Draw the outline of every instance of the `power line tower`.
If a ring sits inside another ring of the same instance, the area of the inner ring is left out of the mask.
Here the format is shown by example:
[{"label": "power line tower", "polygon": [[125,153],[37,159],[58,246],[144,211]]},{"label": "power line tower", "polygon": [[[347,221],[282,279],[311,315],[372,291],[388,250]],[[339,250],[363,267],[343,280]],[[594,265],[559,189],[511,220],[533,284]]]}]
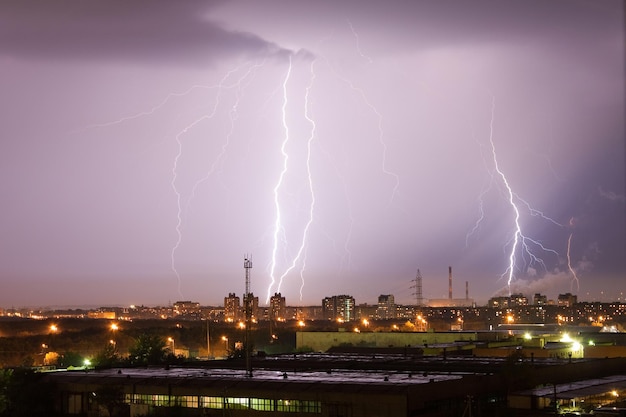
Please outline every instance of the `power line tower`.
[{"label": "power line tower", "polygon": [[246,254],[244,257],[245,281],[245,292],[244,296],[245,314],[245,345],[246,367],[246,375],[252,378],[251,353],[251,343],[250,330],[252,314],[251,298],[252,298],[250,291],[250,271],[252,268],[252,262]]},{"label": "power line tower", "polygon": [[422,281],[422,277],[421,273],[419,269],[417,269],[417,271],[416,278],[411,281],[416,283],[410,287],[415,289],[415,292],[413,294],[416,298],[416,305],[418,308],[423,307]]},{"label": "power line tower", "polygon": [[416,298],[416,306],[415,315],[416,329],[419,331],[427,331],[427,323],[426,319],[423,315],[422,308],[424,306],[422,288],[422,277],[421,273],[418,268],[417,270],[416,278],[411,281],[416,283],[410,287],[415,289],[415,291],[413,294]]}]

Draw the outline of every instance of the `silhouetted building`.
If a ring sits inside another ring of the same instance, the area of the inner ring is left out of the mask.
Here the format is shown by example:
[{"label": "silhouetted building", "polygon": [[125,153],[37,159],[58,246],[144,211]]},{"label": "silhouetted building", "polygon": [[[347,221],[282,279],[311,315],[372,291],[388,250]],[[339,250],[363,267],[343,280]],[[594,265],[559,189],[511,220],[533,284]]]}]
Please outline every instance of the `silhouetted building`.
[{"label": "silhouetted building", "polygon": [[275,293],[270,299],[269,314],[269,320],[276,320],[281,321],[286,320],[286,299],[279,293]]},{"label": "silhouetted building", "polygon": [[241,316],[241,311],[240,298],[234,293],[229,293],[228,297],[225,297],[224,302],[224,317],[225,321],[234,321],[238,320]]},{"label": "silhouetted building", "polygon": [[199,302],[185,301],[178,301],[174,303],[174,315],[182,315],[195,314],[200,313],[201,310]]},{"label": "silhouetted building", "polygon": [[[252,292],[250,293],[249,294],[250,300],[251,318],[254,320],[258,320],[259,316],[259,299],[257,295],[256,298]],[[244,307],[246,304],[246,296],[244,293]]]},{"label": "silhouetted building", "polygon": [[376,317],[379,319],[391,319],[396,318],[396,310],[395,299],[393,295],[380,295],[378,298],[378,305],[376,313]]},{"label": "silhouetted building", "polygon": [[355,320],[355,300],[352,296],[346,295],[339,295],[337,296],[327,297],[323,299],[322,303],[324,319],[331,320],[335,320],[350,321]]},{"label": "silhouetted building", "polygon": [[488,307],[495,308],[510,308],[523,306],[527,306],[529,303],[527,297],[520,293],[518,294],[513,294],[509,296],[505,296],[493,297],[488,300]]},{"label": "silhouetted building", "polygon": [[546,295],[543,295],[539,293],[535,293],[533,299],[533,303],[534,305],[543,306],[548,305],[548,300]]},{"label": "silhouetted building", "polygon": [[558,295],[557,304],[559,306],[567,307],[571,307],[575,304],[577,303],[577,296],[570,293],[566,293],[564,294],[560,294]]}]

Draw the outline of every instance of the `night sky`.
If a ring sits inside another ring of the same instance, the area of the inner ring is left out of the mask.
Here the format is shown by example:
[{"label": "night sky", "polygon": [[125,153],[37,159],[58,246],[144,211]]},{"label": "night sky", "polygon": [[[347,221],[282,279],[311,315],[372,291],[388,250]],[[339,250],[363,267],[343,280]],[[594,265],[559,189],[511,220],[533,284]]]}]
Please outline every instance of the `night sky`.
[{"label": "night sky", "polygon": [[622,0],[402,1],[306,1],[22,0],[0,2],[0,195],[0,306],[164,305],[181,299],[219,306],[228,292],[244,293],[244,255],[252,256],[252,290],[264,306],[267,297],[279,290],[290,305],[321,304],[322,297],[350,293],[358,303],[376,303],[379,294],[394,294],[398,303],[414,303],[413,280],[420,269],[424,298],[447,298],[449,265],[453,268],[454,298],[465,297],[465,281],[469,281],[470,296],[482,304],[493,295],[573,292],[582,300],[623,301],[626,290],[624,12]]}]

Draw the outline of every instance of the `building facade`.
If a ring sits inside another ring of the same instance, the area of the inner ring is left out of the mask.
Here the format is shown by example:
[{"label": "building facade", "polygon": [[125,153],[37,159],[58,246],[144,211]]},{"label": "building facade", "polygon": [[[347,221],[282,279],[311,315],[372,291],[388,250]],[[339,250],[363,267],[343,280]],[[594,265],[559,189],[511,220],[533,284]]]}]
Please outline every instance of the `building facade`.
[{"label": "building facade", "polygon": [[323,299],[322,303],[324,319],[331,320],[335,320],[347,322],[348,321],[352,321],[356,319],[355,314],[355,298],[349,295],[336,295],[338,296],[327,297]]},{"label": "building facade", "polygon": [[240,298],[234,293],[229,293],[228,297],[224,297],[224,317],[225,321],[235,321],[241,319],[241,311]]},{"label": "building facade", "polygon": [[378,306],[377,310],[376,315],[378,319],[396,319],[396,309],[395,300],[394,296],[389,294],[390,295],[380,295],[378,298]]},{"label": "building facade", "polygon": [[275,293],[270,299],[269,314],[269,319],[275,321],[283,321],[287,319],[286,314],[286,299],[279,293]]}]

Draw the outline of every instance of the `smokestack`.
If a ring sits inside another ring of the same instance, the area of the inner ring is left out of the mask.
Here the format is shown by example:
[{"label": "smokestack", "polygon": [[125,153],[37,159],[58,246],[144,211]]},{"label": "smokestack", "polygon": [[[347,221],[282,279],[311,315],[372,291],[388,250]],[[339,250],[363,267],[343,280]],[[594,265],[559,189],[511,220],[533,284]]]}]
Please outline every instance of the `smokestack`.
[{"label": "smokestack", "polygon": [[465,296],[466,300],[469,300],[469,292],[468,281],[466,281],[465,286]]},{"label": "smokestack", "polygon": [[452,268],[453,267],[449,266],[449,299],[452,300]]}]

